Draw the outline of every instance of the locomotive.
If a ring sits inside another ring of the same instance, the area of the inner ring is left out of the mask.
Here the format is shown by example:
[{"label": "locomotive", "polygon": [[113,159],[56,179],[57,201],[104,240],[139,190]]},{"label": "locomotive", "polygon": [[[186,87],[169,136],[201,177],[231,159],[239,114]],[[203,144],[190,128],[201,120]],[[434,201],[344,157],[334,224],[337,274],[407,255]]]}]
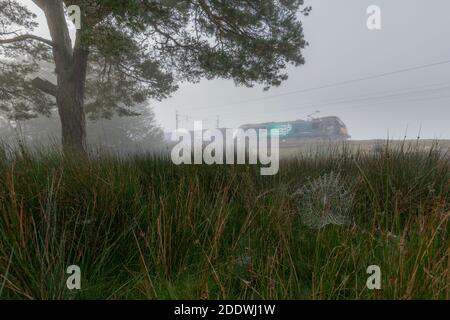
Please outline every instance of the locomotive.
[{"label": "locomotive", "polygon": [[266,129],[269,135],[273,130],[277,129],[280,137],[280,142],[287,144],[294,144],[300,141],[307,140],[325,140],[342,141],[350,138],[347,127],[339,117],[333,116],[329,116],[327,117],[313,118],[306,120],[299,119],[294,121],[282,122],[272,122],[257,124],[247,124],[239,127],[244,130],[251,129],[259,130],[257,129]]}]

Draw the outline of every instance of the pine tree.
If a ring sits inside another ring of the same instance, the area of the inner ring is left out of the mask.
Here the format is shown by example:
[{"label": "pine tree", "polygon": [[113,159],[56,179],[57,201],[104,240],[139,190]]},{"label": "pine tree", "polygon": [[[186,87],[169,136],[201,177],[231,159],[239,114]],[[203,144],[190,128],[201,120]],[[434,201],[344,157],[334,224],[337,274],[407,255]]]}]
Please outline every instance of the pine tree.
[{"label": "pine tree", "polygon": [[[308,13],[310,8],[304,7],[303,0],[238,0],[234,1],[214,0],[100,0],[31,0],[45,15],[51,38],[47,39],[32,34],[36,25],[36,17],[27,7],[15,0],[0,0],[0,109],[11,117],[18,118],[32,117],[39,113],[48,115],[53,105],[57,107],[62,129],[62,143],[65,149],[84,153],[86,149],[86,112],[101,117],[109,117],[113,114],[134,115],[133,107],[151,99],[163,100],[176,90],[178,81],[197,81],[203,77],[210,79],[217,77],[234,80],[238,85],[251,86],[258,82],[268,87],[277,86],[288,77],[284,71],[288,64],[299,65],[305,63],[301,51],[306,45],[299,16]],[[72,6],[80,7],[80,27],[74,36],[70,36],[67,9]],[[55,82],[35,75],[39,72],[39,64],[42,60],[54,64]],[[29,59],[16,59],[25,56]]]}]

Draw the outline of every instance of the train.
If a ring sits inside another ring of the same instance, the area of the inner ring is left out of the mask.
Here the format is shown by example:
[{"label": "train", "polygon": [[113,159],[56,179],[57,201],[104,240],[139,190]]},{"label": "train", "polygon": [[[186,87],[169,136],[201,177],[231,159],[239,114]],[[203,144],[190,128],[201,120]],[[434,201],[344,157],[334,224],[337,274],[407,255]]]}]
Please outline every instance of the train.
[{"label": "train", "polygon": [[306,120],[300,119],[292,121],[282,122],[271,122],[256,124],[245,124],[239,128],[245,130],[250,129],[254,129],[258,131],[260,129],[266,129],[269,135],[273,130],[277,129],[280,137],[280,142],[287,144],[294,144],[306,140],[324,140],[341,141],[348,140],[350,136],[347,128],[343,121],[337,116],[329,116],[325,117],[313,118]]}]

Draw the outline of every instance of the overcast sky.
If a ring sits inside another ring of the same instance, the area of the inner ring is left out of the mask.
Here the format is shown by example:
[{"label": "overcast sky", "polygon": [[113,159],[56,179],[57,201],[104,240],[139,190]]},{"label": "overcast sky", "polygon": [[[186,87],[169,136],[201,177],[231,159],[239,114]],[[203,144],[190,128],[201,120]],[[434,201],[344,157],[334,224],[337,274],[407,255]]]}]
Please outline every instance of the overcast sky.
[{"label": "overcast sky", "polygon": [[[314,7],[311,16],[302,18],[306,40],[311,44],[305,51],[306,62],[304,66],[288,69],[289,79],[281,87],[264,92],[261,87],[247,88],[235,87],[233,81],[223,80],[206,81],[196,84],[181,84],[179,91],[163,102],[152,102],[159,122],[166,132],[175,129],[175,111],[179,110],[183,127],[189,127],[193,120],[207,119],[206,125],[214,126],[219,115],[220,127],[236,127],[245,123],[255,123],[264,121],[284,121],[304,118],[319,109],[322,115],[337,115],[345,122],[353,139],[387,138],[402,138],[407,130],[408,138],[415,138],[420,131],[423,138],[450,138],[450,63],[395,74],[389,76],[311,91],[309,89],[450,60],[450,0],[306,0],[306,4]],[[369,31],[366,25],[367,17],[366,10],[369,5],[378,5],[381,9],[382,29],[378,31]],[[41,35],[49,35],[44,19],[40,14],[41,26],[37,32]],[[21,1],[30,4],[29,0]]]}]

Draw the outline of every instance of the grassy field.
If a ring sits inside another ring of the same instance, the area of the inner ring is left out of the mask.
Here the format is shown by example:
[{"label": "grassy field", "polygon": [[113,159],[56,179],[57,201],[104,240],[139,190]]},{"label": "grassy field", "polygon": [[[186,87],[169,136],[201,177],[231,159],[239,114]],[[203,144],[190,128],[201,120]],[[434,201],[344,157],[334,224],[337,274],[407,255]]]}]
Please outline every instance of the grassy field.
[{"label": "grassy field", "polygon": [[442,154],[450,154],[450,140],[440,140],[436,144],[437,140],[422,139],[418,140],[388,140],[390,141],[382,140],[350,140],[343,142],[313,141],[306,141],[302,142],[297,145],[281,145],[281,157],[286,158],[296,157],[300,153],[304,154],[319,151],[322,153],[328,151],[334,152],[337,147],[344,147],[348,149],[348,151],[372,154],[384,149],[387,145],[389,148],[400,149],[406,146],[413,146],[424,152],[429,152],[432,148],[435,152],[439,152]]},{"label": "grassy field", "polygon": [[[450,231],[448,221],[450,214],[450,159],[437,148],[403,144],[383,145],[372,152],[356,151],[345,146],[300,153],[281,162],[279,175],[263,178],[255,166],[174,166],[170,161],[152,156],[135,156],[124,159],[104,155],[90,160],[61,156],[52,151],[3,153],[0,158],[0,299],[347,299],[450,299]],[[77,264],[82,270],[82,290],[69,291],[66,286],[66,267]],[[382,290],[368,290],[366,268],[378,264],[382,273]]]}]

